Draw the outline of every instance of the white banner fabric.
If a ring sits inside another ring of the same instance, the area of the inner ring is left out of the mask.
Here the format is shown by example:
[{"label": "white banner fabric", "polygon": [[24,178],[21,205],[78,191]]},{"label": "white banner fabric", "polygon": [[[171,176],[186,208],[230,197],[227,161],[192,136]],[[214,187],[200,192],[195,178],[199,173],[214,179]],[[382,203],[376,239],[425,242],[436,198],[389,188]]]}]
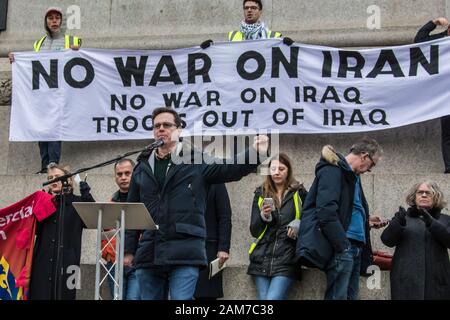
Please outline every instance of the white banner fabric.
[{"label": "white banner fabric", "polygon": [[247,130],[277,130],[281,133],[302,134],[362,132],[393,128],[424,121],[450,114],[450,92],[447,81],[450,77],[450,38],[419,44],[352,51],[328,47],[299,44],[288,46],[277,39],[214,44],[204,50],[198,47],[159,51],[149,50],[110,50],[88,49],[33,53],[29,52],[16,53],[13,65],[13,91],[9,141],[78,141],[148,139],[153,136],[151,114],[156,107],[171,106],[179,112],[183,120],[184,135],[217,134],[232,135]]}]

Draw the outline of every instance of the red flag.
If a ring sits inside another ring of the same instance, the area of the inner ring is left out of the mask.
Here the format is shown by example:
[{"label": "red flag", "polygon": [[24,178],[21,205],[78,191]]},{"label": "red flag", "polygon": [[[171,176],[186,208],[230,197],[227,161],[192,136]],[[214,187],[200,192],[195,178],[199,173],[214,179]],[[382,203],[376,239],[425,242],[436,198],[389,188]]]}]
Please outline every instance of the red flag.
[{"label": "red flag", "polygon": [[56,208],[52,201],[53,196],[42,191],[38,191],[12,205],[0,210],[0,300],[21,300],[26,299],[31,269],[36,224],[36,220],[41,221],[55,212]]}]

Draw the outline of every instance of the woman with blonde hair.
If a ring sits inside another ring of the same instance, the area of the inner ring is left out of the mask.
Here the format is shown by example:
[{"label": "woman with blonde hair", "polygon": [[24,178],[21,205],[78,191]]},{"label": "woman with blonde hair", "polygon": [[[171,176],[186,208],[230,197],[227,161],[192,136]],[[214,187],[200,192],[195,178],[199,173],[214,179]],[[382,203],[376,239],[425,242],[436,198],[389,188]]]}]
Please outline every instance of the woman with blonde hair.
[{"label": "woman with blonde hair", "polygon": [[411,188],[406,198],[406,202],[409,206],[408,211],[401,207],[382,234],[381,239],[384,244],[390,247],[395,247],[390,276],[391,284],[391,298],[398,300],[450,299],[450,266],[448,250],[450,246],[450,216],[440,213],[446,204],[442,191],[435,182],[427,181],[422,181]]},{"label": "woman with blonde hair", "polygon": [[255,281],[259,300],[286,300],[289,289],[295,280],[300,280],[300,267],[296,262],[295,254],[296,240],[300,222],[302,205],[307,193],[306,189],[294,179],[292,166],[289,158],[286,154],[282,153],[270,160],[269,167],[270,173],[266,178],[262,186],[256,188],[252,209],[250,231],[255,240],[252,244],[249,251],[250,257],[250,264],[248,268],[248,274],[252,275]]}]

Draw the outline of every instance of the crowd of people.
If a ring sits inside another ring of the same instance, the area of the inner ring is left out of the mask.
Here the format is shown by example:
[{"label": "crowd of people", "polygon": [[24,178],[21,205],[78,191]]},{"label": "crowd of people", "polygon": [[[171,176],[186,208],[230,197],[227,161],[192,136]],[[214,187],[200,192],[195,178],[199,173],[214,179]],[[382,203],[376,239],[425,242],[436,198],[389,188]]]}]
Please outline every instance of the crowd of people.
[{"label": "crowd of people", "polygon": [[[335,300],[359,299],[359,280],[373,263],[370,229],[385,228],[380,238],[387,247],[395,247],[390,275],[392,299],[450,299],[450,265],[448,251],[450,247],[450,217],[441,212],[446,204],[442,191],[435,182],[421,181],[413,186],[406,198],[409,209],[399,208],[390,221],[370,213],[361,182],[361,175],[374,169],[382,158],[382,149],[376,140],[365,138],[356,141],[345,156],[328,145],[324,147],[315,169],[315,178],[309,190],[294,177],[292,160],[283,152],[266,159],[269,141],[267,136],[256,136],[252,147],[234,156],[235,160],[248,158],[248,152],[258,152],[257,164],[236,161],[232,164],[207,163],[197,164],[172,161],[187,147],[181,137],[181,118],[174,109],[162,107],[154,110],[152,116],[154,138],[165,143],[153,151],[146,151],[139,155],[136,165],[131,159],[120,160],[114,167],[115,181],[119,189],[109,200],[116,202],[143,202],[158,226],[159,230],[126,230],[124,265],[124,299],[163,300],[215,299],[223,297],[222,274],[209,279],[207,265],[217,257],[221,265],[229,259],[231,232],[231,207],[225,183],[235,181],[255,171],[264,160],[268,162],[269,174],[255,190],[250,219],[250,233],[254,240],[249,249],[249,264],[247,273],[254,279],[258,299],[287,299],[295,281],[301,281],[302,265],[322,269],[326,274],[327,287],[323,298]],[[60,268],[80,264],[82,230],[85,226],[74,210],[71,202],[94,201],[86,182],[80,182],[81,197],[73,195],[73,184],[70,180],[66,186],[58,182],[50,185],[49,192],[55,195],[58,211],[38,225],[30,289],[30,299],[75,299],[75,289],[66,288],[66,275],[59,277]],[[241,41],[283,37],[281,33],[269,29],[262,20],[263,5],[260,0],[243,0],[244,19],[237,30],[228,32],[228,41]],[[34,43],[34,50],[79,50],[82,40],[66,34],[62,28],[63,14],[60,8],[48,8],[44,20],[46,35]],[[61,142],[39,142],[42,164],[39,173],[46,173],[49,180],[67,173],[67,169],[60,165]],[[426,24],[417,34],[415,43],[449,35],[449,31],[429,36],[436,26],[449,26],[446,18],[437,18]],[[450,173],[450,115],[442,118],[442,148],[446,173]],[[115,261],[114,242],[102,244],[103,257],[111,270]],[[204,49],[213,44],[210,39],[200,45]],[[293,39],[284,37],[283,44],[292,45]],[[192,159],[203,151],[191,149]],[[63,238],[58,233],[61,225],[65,225]],[[14,54],[9,54],[10,62],[14,63]],[[114,284],[111,280],[111,295]]]}]

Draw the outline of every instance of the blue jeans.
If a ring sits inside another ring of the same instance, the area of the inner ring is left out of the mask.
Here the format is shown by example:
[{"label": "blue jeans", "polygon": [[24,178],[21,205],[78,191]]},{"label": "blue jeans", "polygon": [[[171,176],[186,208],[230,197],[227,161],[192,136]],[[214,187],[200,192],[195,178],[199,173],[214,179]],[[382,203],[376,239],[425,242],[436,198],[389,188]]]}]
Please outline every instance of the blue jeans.
[{"label": "blue jeans", "polygon": [[41,163],[41,167],[42,169],[46,169],[49,164],[50,163],[54,162],[58,164],[60,160],[61,152],[61,141],[52,141],[50,142],[40,142],[38,143],[40,151]]},{"label": "blue jeans", "polygon": [[335,253],[331,260],[326,272],[327,280],[327,286],[325,294],[325,300],[357,300],[359,295],[359,283],[362,248],[352,245],[350,248],[341,253]]},{"label": "blue jeans", "polygon": [[286,300],[288,291],[295,280],[291,278],[286,276],[276,276],[272,277],[262,276],[252,276],[254,277],[259,300]]},{"label": "blue jeans", "polygon": [[[122,300],[141,300],[139,287],[139,283],[137,278],[135,269],[130,267],[124,266],[123,290],[123,295]],[[108,276],[108,280],[111,297],[114,297],[114,281]],[[108,262],[106,266],[109,270],[112,266],[112,262]],[[115,272],[113,268],[110,273],[114,278]]]},{"label": "blue jeans", "polygon": [[199,274],[199,268],[191,266],[168,266],[166,267],[157,267],[138,269],[136,271],[141,291],[141,296],[142,300],[167,300],[169,295],[171,300],[193,300],[194,295]]}]

